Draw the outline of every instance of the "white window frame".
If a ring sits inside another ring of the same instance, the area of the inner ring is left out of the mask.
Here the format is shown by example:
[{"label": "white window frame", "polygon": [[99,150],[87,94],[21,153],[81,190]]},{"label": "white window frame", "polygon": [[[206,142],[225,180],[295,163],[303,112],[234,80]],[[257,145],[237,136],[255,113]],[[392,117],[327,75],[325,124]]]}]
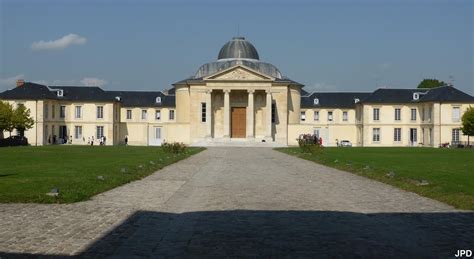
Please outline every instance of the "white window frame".
[{"label": "white window frame", "polygon": [[319,110],[315,110],[313,115],[314,117],[314,121],[319,121],[319,117],[320,113],[319,115]]},{"label": "white window frame", "polygon": [[126,118],[127,120],[131,120],[132,119],[132,115],[133,113],[131,109],[127,109],[126,112]]},{"label": "white window frame", "polygon": [[401,141],[402,137],[401,139],[402,129],[400,128],[394,128],[394,142],[401,142]]},{"label": "white window frame", "polygon": [[380,119],[380,108],[373,108],[373,121],[379,121]]},{"label": "white window frame", "polygon": [[453,107],[452,108],[452,121],[455,122],[460,122],[461,118],[461,107],[457,106]]},{"label": "white window frame", "polygon": [[175,110],[173,109],[171,110],[169,110],[169,120],[175,120]]},{"label": "white window frame", "polygon": [[381,128],[373,128],[372,131],[372,142],[380,142],[381,136]]},{"label": "white window frame", "polygon": [[66,118],[66,106],[64,105],[60,105],[59,116],[59,118],[63,119]]},{"label": "white window frame", "polygon": [[304,122],[305,120],[306,122],[306,111],[300,111],[300,120]]},{"label": "white window frame", "polygon": [[155,127],[155,130],[154,135],[155,139],[161,139],[162,135],[162,128],[160,127]]},{"label": "white window frame", "polygon": [[401,108],[395,108],[394,111],[394,120],[397,121],[401,121]]},{"label": "white window frame", "polygon": [[157,109],[156,111],[155,109],[155,120],[159,120],[157,121],[161,120],[161,110]]},{"label": "white window frame", "polygon": [[103,119],[104,117],[104,106],[100,105],[96,107],[96,118],[99,119]]},{"label": "white window frame", "polygon": [[415,108],[411,108],[410,111],[410,120],[413,121],[417,121],[417,116],[416,112],[417,114],[417,109]]},{"label": "white window frame", "polygon": [[334,115],[333,111],[328,111],[328,117],[327,118],[328,122],[333,122],[334,120]]},{"label": "white window frame", "polygon": [[48,119],[49,115],[49,104],[47,103],[45,104],[44,117],[46,119]]},{"label": "white window frame", "polygon": [[74,138],[77,139],[82,139],[82,126],[75,126],[74,131]]},{"label": "white window frame", "polygon": [[104,126],[96,126],[96,139],[99,139],[104,136]]},{"label": "white window frame", "polygon": [[348,113],[348,111],[343,111],[343,121],[346,122],[347,122],[349,118]]},{"label": "white window frame", "polygon": [[142,109],[141,112],[141,119],[143,120],[147,120],[147,114],[148,114],[146,109]]},{"label": "white window frame", "polygon": [[77,119],[81,119],[82,117],[82,106],[78,106],[80,105],[76,106],[75,107],[75,118]]},{"label": "white window frame", "polygon": [[459,128],[453,128],[452,131],[452,144],[459,143],[460,139],[460,135],[461,131]]},{"label": "white window frame", "polygon": [[56,105],[52,104],[52,119],[55,119],[55,106]]}]

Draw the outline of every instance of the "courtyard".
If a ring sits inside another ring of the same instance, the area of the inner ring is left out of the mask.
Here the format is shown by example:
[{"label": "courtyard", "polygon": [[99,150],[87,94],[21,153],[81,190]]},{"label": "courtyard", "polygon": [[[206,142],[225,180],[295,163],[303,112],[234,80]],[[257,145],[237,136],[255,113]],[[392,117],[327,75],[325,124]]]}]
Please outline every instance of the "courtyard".
[{"label": "courtyard", "polygon": [[459,249],[471,249],[474,230],[474,214],[470,211],[463,211],[446,204],[363,177],[292,156],[267,148],[210,148],[164,168],[144,178],[99,194],[86,201],[68,204],[42,204],[24,203],[0,204],[0,257],[39,255],[119,256],[285,256],[310,256],[329,257],[333,256],[388,257],[451,257]]}]

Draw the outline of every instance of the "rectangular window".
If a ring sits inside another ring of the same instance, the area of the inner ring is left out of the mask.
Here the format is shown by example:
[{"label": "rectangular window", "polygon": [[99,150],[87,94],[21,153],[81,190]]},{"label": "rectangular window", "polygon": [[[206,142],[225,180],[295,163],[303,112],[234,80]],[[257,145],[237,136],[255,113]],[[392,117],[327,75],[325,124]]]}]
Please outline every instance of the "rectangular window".
[{"label": "rectangular window", "polygon": [[428,112],[428,121],[431,121],[432,117],[432,108],[430,105]]},{"label": "rectangular window", "polygon": [[102,126],[97,126],[96,129],[96,138],[99,139],[103,137],[104,135],[104,127]]},{"label": "rectangular window", "polygon": [[161,110],[155,110],[155,119],[157,120],[161,120]]},{"label": "rectangular window", "polygon": [[102,119],[103,117],[103,106],[97,106],[97,117],[98,119]]},{"label": "rectangular window", "polygon": [[272,123],[275,123],[276,121],[276,103],[272,103],[271,111],[272,115],[271,113],[271,119]]},{"label": "rectangular window", "polygon": [[331,122],[333,121],[333,112],[332,111],[328,111],[328,121]]},{"label": "rectangular window", "polygon": [[452,143],[454,144],[459,143],[460,139],[460,129],[452,129]]},{"label": "rectangular window", "polygon": [[319,111],[314,111],[314,121],[319,121]]},{"label": "rectangular window", "polygon": [[132,110],[126,110],[126,118],[127,120],[131,120],[132,118]]},{"label": "rectangular window", "polygon": [[416,121],[417,119],[416,112],[417,112],[416,108],[412,108],[411,111],[411,119],[412,121]]},{"label": "rectangular window", "polygon": [[394,128],[394,141],[396,142],[400,142],[401,140],[401,128]]},{"label": "rectangular window", "polygon": [[319,139],[320,135],[320,128],[314,128],[313,134]]},{"label": "rectangular window", "polygon": [[425,121],[425,111],[424,107],[422,107],[421,114],[421,120],[424,121]]},{"label": "rectangular window", "polygon": [[373,120],[375,121],[379,121],[380,109],[378,108],[374,108],[373,111]]},{"label": "rectangular window", "polygon": [[380,140],[380,128],[373,128],[373,142],[379,142]]},{"label": "rectangular window", "polygon": [[201,122],[206,122],[206,114],[207,110],[206,109],[206,104],[207,103],[203,102],[201,104]]},{"label": "rectangular window", "polygon": [[147,118],[147,110],[142,110],[141,114],[141,118],[142,120],[146,120]]},{"label": "rectangular window", "polygon": [[82,139],[82,126],[75,126],[75,139]]},{"label": "rectangular window", "polygon": [[175,111],[174,110],[170,110],[169,113],[169,120],[174,120],[175,118]]},{"label": "rectangular window", "polygon": [[55,106],[53,103],[52,108],[52,118],[55,119]]},{"label": "rectangular window", "polygon": [[44,136],[44,141],[50,143],[50,140],[48,140],[49,134],[49,129],[48,125],[45,125]]},{"label": "rectangular window", "polygon": [[60,108],[60,118],[65,118],[66,116],[66,106],[61,105]]},{"label": "rectangular window", "polygon": [[459,122],[460,120],[460,107],[453,107],[452,112],[453,123],[454,122]]},{"label": "rectangular window", "polygon": [[47,119],[49,115],[49,106],[46,102],[45,107],[44,114],[44,118]]},{"label": "rectangular window", "polygon": [[401,119],[401,109],[399,108],[395,108],[395,121],[400,121]]},{"label": "rectangular window", "polygon": [[348,121],[348,112],[347,111],[343,111],[343,121]]},{"label": "rectangular window", "polygon": [[306,119],[306,112],[305,111],[301,111],[300,114],[300,119],[301,121],[305,121]]},{"label": "rectangular window", "polygon": [[75,118],[78,119],[82,117],[82,112],[81,114],[82,108],[81,106],[76,106],[75,109]]},{"label": "rectangular window", "polygon": [[156,127],[155,130],[155,139],[161,139],[161,129],[160,127]]}]

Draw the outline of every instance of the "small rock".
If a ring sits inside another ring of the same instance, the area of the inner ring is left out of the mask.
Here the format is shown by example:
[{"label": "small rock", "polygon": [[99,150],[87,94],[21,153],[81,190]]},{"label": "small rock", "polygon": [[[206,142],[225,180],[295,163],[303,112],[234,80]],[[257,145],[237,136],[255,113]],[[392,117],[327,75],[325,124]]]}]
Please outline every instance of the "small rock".
[{"label": "small rock", "polygon": [[393,178],[395,175],[396,174],[392,171],[389,172],[385,175],[390,178]]},{"label": "small rock", "polygon": [[423,179],[417,182],[418,187],[419,186],[426,186],[430,184],[427,180]]},{"label": "small rock", "polygon": [[55,197],[59,196],[59,188],[54,188],[48,193],[45,194],[49,196]]},{"label": "small rock", "polygon": [[99,180],[104,181],[105,179],[105,177],[101,175],[96,178]]}]

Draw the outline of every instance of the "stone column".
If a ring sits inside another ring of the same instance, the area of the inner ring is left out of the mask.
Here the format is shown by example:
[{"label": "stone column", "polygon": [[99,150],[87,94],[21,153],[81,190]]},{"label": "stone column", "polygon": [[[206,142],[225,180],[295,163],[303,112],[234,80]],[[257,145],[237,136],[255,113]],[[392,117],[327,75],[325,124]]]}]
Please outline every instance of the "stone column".
[{"label": "stone column", "polygon": [[224,126],[224,138],[229,138],[230,136],[230,94],[230,90],[226,89],[224,89]]},{"label": "stone column", "polygon": [[272,141],[272,119],[271,121],[272,115],[272,97],[271,92],[270,90],[266,90],[266,108],[265,119],[264,123],[266,130],[266,135],[265,137],[266,141]]},{"label": "stone column", "polygon": [[248,97],[247,116],[247,138],[253,139],[254,137],[254,90],[252,89],[253,90],[248,90]]},{"label": "stone column", "polygon": [[212,90],[208,90],[207,92],[206,90],[206,138],[212,138],[212,96]]}]

